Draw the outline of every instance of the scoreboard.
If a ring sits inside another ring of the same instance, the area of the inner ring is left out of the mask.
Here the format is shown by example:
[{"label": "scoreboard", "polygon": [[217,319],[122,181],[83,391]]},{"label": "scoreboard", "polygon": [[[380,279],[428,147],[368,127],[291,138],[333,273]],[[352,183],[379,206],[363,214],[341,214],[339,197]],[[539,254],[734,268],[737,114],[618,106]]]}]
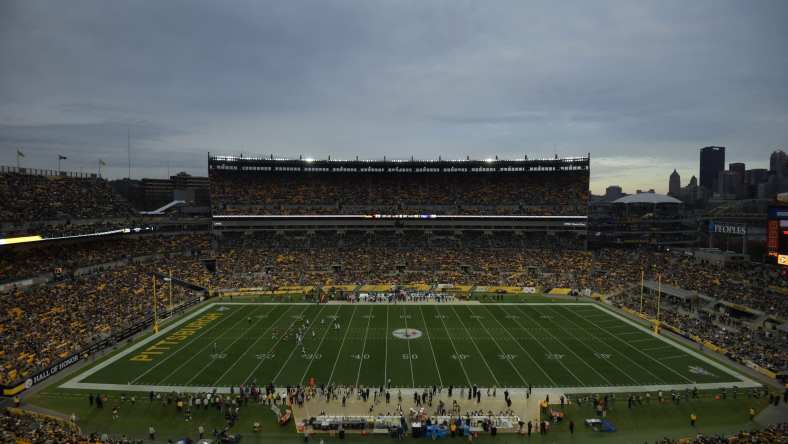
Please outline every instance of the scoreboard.
[{"label": "scoreboard", "polygon": [[775,258],[780,265],[788,265],[788,206],[784,205],[778,206],[770,206],[768,210],[767,227],[766,235],[767,241],[767,251],[769,255]]}]

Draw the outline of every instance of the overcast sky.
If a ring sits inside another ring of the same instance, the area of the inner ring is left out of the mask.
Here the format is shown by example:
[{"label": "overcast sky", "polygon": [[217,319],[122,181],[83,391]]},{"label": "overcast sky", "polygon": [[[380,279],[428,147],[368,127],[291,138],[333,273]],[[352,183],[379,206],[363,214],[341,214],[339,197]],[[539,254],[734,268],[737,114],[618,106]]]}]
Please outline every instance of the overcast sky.
[{"label": "overcast sky", "polygon": [[769,152],[788,143],[788,1],[575,1],[329,1],[71,1],[0,0],[0,164],[16,165],[16,148],[24,152],[23,166],[55,168],[59,152],[68,157],[62,168],[95,172],[99,157],[108,163],[103,172],[113,178],[127,176],[127,130],[131,132],[133,177],[159,177],[182,170],[205,175],[208,152],[346,158],[416,157],[428,158],[573,156],[592,153],[592,192],[599,193],[609,184],[666,191],[668,175],[676,167],[685,183],[698,169],[698,148],[708,145],[727,146],[727,161],[745,161],[749,167],[767,167]]}]

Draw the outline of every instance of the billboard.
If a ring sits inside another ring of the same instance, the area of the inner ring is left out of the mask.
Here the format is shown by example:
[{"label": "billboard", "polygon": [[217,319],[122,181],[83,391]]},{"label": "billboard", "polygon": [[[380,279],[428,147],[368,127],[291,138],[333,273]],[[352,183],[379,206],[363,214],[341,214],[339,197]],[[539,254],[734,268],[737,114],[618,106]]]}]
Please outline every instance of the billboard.
[{"label": "billboard", "polygon": [[788,254],[788,206],[770,206],[768,210],[766,239],[767,241],[767,251],[770,256],[777,257],[781,254]]},{"label": "billboard", "polygon": [[747,228],[745,224],[723,223],[711,221],[709,223],[709,233],[727,234],[745,236],[747,233]]}]

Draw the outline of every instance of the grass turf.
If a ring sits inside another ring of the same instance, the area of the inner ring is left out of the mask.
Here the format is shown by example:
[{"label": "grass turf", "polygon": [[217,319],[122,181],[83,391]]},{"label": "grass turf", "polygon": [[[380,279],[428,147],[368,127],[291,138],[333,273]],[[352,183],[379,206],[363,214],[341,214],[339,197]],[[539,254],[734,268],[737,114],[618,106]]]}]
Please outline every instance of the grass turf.
[{"label": "grass turf", "polygon": [[[566,419],[545,436],[534,435],[528,442],[552,443],[603,442],[610,444],[651,442],[664,437],[676,438],[693,436],[699,433],[709,434],[730,433],[761,426],[750,421],[747,412],[751,406],[758,412],[767,404],[765,398],[749,399],[742,396],[721,401],[712,399],[717,392],[701,392],[701,398],[677,405],[667,402],[660,405],[655,401],[628,410],[625,395],[619,394],[606,416],[619,429],[614,433],[600,433],[591,431],[582,425],[584,419],[596,416],[591,406],[587,403],[581,406],[573,405],[565,407]],[[130,438],[147,439],[147,427],[152,424],[158,432],[158,442],[187,437],[197,438],[197,426],[202,425],[210,435],[211,431],[224,425],[224,417],[214,409],[195,409],[192,422],[186,422],[182,413],[178,414],[173,405],[163,405],[159,402],[149,403],[146,396],[139,396],[134,406],[128,401],[121,403],[119,393],[107,393],[109,399],[103,410],[88,405],[88,391],[63,389],[49,387],[26,401],[32,404],[67,414],[75,413],[83,433],[108,432],[113,439],[125,434]],[[292,424],[280,428],[269,408],[258,404],[251,403],[244,408],[232,432],[243,435],[242,442],[259,443],[279,442],[293,444],[303,442],[303,438],[295,433]],[[523,437],[508,435],[491,436],[483,434],[478,441],[484,442],[509,443],[527,442]],[[344,442],[391,442],[387,437],[361,437],[349,435]],[[691,412],[700,416],[696,427],[690,427],[688,419]],[[575,436],[569,436],[567,424],[570,419],[576,423]],[[119,406],[120,418],[113,421],[111,414],[112,406]],[[262,432],[252,432],[252,422],[261,422]],[[342,442],[338,438],[325,436],[325,443]]]},{"label": "grass turf", "polygon": [[[143,345],[85,378],[80,382],[144,386],[225,387],[251,383],[285,385],[304,384],[312,378],[318,383],[384,385],[390,378],[392,387],[421,387],[433,385],[520,387],[603,387],[737,382],[736,378],[626,322],[589,304],[413,305],[319,305],[218,303],[191,318],[195,320],[210,313],[214,318],[189,335],[176,336],[188,326],[191,319],[161,337],[165,339],[174,335],[180,339],[160,346],[142,360],[132,360],[152,344]],[[305,329],[304,351],[296,344],[294,332],[300,326]],[[397,331],[409,331],[407,340],[393,334]]]}]

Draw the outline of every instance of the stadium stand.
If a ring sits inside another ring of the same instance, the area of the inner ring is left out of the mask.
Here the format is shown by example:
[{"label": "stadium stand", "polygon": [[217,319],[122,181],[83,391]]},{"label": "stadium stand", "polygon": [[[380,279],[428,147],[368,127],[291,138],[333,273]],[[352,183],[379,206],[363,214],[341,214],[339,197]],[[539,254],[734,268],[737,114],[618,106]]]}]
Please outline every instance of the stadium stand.
[{"label": "stadium stand", "polygon": [[482,161],[429,162],[409,161],[397,162],[387,161],[284,161],[260,159],[232,159],[212,157],[209,161],[213,214],[265,214],[288,215],[321,214],[423,214],[491,215],[585,215],[587,210],[589,176],[587,159],[558,159],[531,164],[527,161],[486,164]]},{"label": "stadium stand", "polygon": [[[736,307],[756,310],[759,316],[788,319],[788,300],[779,292],[785,279],[776,267],[748,262],[714,266],[690,255],[668,251],[611,249],[585,250],[585,226],[576,232],[558,230],[569,217],[549,225],[524,226],[519,228],[483,227],[464,221],[424,228],[393,224],[338,227],[309,221],[306,227],[285,224],[269,227],[251,226],[209,231],[207,221],[197,232],[145,234],[0,247],[0,385],[16,384],[68,356],[88,350],[96,342],[110,340],[133,325],[172,308],[168,290],[159,293],[155,304],[146,283],[154,279],[162,286],[170,273],[177,281],[172,298],[176,305],[196,299],[207,290],[248,288],[281,289],[297,286],[326,292],[335,287],[349,288],[348,293],[365,288],[437,290],[439,284],[451,284],[468,295],[477,287],[534,288],[545,292],[556,287],[571,293],[605,295],[619,308],[640,311],[638,285],[641,276],[699,295],[688,299],[665,297],[660,320],[693,336],[717,345],[732,359],[757,365],[779,374],[788,368],[788,334],[766,329],[736,315]],[[210,167],[213,212],[224,214],[370,214],[374,213],[474,215],[585,215],[588,198],[588,169],[581,169],[456,174],[448,172],[337,173],[301,170],[267,171],[245,170],[247,163],[232,161],[233,169],[213,158]],[[28,226],[70,235],[85,227],[111,228],[139,216],[100,179],[40,176],[0,173],[0,196],[12,203],[0,210],[6,233],[25,234]],[[76,438],[75,432],[50,419],[6,414],[1,421],[15,436],[34,441],[43,433],[55,441]],[[36,225],[38,220],[97,220],[68,227]],[[754,440],[786,432],[782,427],[738,434]],[[646,317],[656,317],[655,301],[647,299],[643,310]],[[203,259],[215,260],[215,272],[206,268]],[[721,442],[717,436],[692,442]],[[279,161],[269,160],[271,169],[281,167]],[[43,280],[15,285],[41,276]]]},{"label": "stadium stand", "polygon": [[105,180],[97,178],[89,178],[62,176],[49,176],[11,172],[0,173],[0,200],[4,203],[0,210],[0,222],[9,223],[71,219],[104,219],[121,218],[134,216],[135,212],[130,205],[113,191]]},{"label": "stadium stand", "polygon": [[[0,378],[0,384],[6,384],[26,377],[54,362],[80,351],[97,341],[105,338],[152,314],[153,306],[147,277],[159,272],[159,281],[165,275],[204,289],[208,284],[209,275],[198,259],[208,246],[208,236],[201,236],[151,236],[130,240],[90,242],[76,248],[38,249],[23,261],[5,260],[4,272],[19,276],[37,270],[24,268],[29,264],[55,257],[68,258],[62,265],[64,270],[51,283],[23,288],[12,288],[8,292],[0,293]],[[179,285],[174,285],[172,299],[167,290],[158,294],[159,310],[164,312],[171,301],[183,302],[195,297],[194,291]],[[80,268],[88,265],[96,267],[86,270]],[[77,256],[70,256],[72,250]]]},{"label": "stadium stand", "polygon": [[210,247],[210,239],[207,233],[202,234],[174,235],[142,235],[117,238],[53,244],[31,244],[30,246],[0,249],[0,284],[50,273],[54,275],[68,275],[76,269],[105,264],[134,257],[176,252],[207,251]]},{"label": "stadium stand", "polygon": [[102,442],[98,440],[89,440],[81,435],[79,429],[73,424],[64,420],[18,409],[5,409],[0,417],[0,440],[9,443],[87,443]]}]

